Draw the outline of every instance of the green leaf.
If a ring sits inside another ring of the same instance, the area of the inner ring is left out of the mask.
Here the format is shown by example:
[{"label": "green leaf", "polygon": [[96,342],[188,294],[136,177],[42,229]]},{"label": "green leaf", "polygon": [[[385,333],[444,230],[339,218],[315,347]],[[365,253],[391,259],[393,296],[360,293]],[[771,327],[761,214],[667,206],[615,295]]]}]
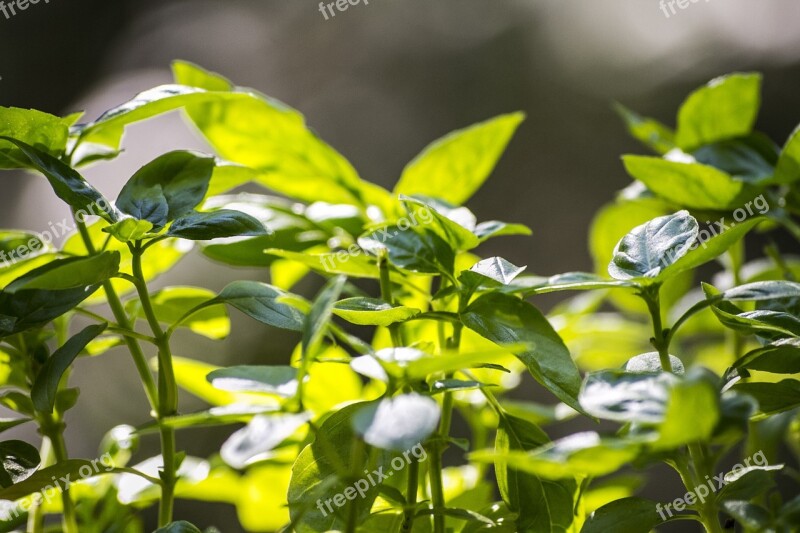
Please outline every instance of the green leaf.
[{"label": "green leaf", "polygon": [[658,424],[664,419],[670,389],[677,379],[675,375],[667,373],[645,374],[610,370],[592,373],[587,376],[580,393],[580,403],[585,412],[595,417],[624,423],[631,422]]},{"label": "green leaf", "polygon": [[361,325],[383,326],[385,327],[398,322],[402,322],[419,314],[421,310],[400,305],[392,305],[379,299],[360,297],[354,297],[337,302],[333,310],[334,314],[354,324]]},{"label": "green leaf", "polygon": [[294,396],[298,388],[297,375],[297,369],[290,366],[236,366],[215,370],[208,374],[207,379],[210,384],[217,389],[234,392],[252,392],[272,394],[287,398]]},{"label": "green leaf", "polygon": [[769,510],[761,506],[744,501],[725,501],[721,506],[723,510],[749,531],[774,531],[771,527],[772,521]]},{"label": "green leaf", "polygon": [[669,128],[656,120],[651,118],[641,116],[617,102],[614,106],[616,112],[624,121],[629,133],[635,138],[656,152],[662,155],[676,148],[674,132]]},{"label": "green leaf", "polygon": [[723,292],[721,296],[724,299],[730,301],[765,301],[789,298],[800,298],[800,283],[781,280],[773,280],[769,281],[756,282],[738,286]]},{"label": "green leaf", "polygon": [[503,292],[518,294],[525,296],[555,292],[578,290],[597,290],[621,288],[632,289],[638,288],[638,284],[626,281],[610,280],[594,274],[579,272],[571,272],[557,275],[546,278],[531,276],[521,277],[504,288]]},{"label": "green leaf", "polygon": [[[187,114],[209,143],[225,159],[254,169],[259,172],[255,182],[286,196],[308,202],[320,201],[366,207],[371,204],[378,205],[386,214],[397,205],[385,190],[361,180],[353,167],[344,157],[318,137],[306,124],[302,115],[285,104],[249,89],[236,87],[220,76],[212,75],[193,65],[183,62],[175,62],[173,69],[176,80],[180,83],[198,83],[203,87],[238,98],[220,99],[186,107]],[[247,128],[242,129],[241,124],[247,124]]]},{"label": "green leaf", "polygon": [[439,404],[431,398],[414,393],[410,393],[370,403],[354,413],[352,420],[354,431],[369,444],[378,448],[402,452],[422,443],[436,430],[441,412]]},{"label": "green leaf", "polygon": [[353,446],[358,439],[352,427],[353,415],[366,405],[362,402],[345,407],[324,420],[316,434],[314,442],[303,449],[292,468],[292,475],[288,492],[288,502],[294,531],[304,533],[344,530],[350,513],[355,511],[357,523],[361,523],[369,516],[372,505],[382,484],[373,476],[375,483],[369,484],[353,501],[347,500],[342,506],[332,505],[331,510],[317,507],[318,499],[324,501],[339,493],[343,494],[345,489],[353,483],[352,475],[362,476],[365,469],[371,474],[373,470],[383,467],[383,472],[387,472],[389,456],[385,453],[371,456],[362,449]]},{"label": "green leaf", "polygon": [[496,344],[530,344],[533,349],[515,350],[515,354],[527,367],[535,379],[568,405],[580,411],[581,409],[577,401],[581,378],[577,368],[562,340],[539,310],[530,304],[510,295],[495,293],[488,293],[474,300],[461,315],[462,322],[469,328]]},{"label": "green leaf", "polygon": [[[652,445],[656,449],[672,449],[692,442],[706,442],[711,436],[720,417],[719,392],[715,383],[717,377],[712,377],[707,374],[691,373],[685,378],[680,380],[670,389],[663,420],[658,427],[658,440]],[[702,413],[702,416],[688,418],[685,413]]]},{"label": "green leaf", "polygon": [[389,260],[394,266],[414,272],[428,274],[440,274],[450,277],[453,273],[455,257],[454,251],[447,242],[430,230],[422,229],[419,233],[409,229],[404,231],[397,226],[388,226],[358,238],[358,244],[366,251],[377,256],[385,249],[388,254]]},{"label": "green leaf", "polygon": [[762,383],[756,382],[738,383],[734,386],[734,390],[754,397],[758,402],[760,412],[767,415],[771,415],[789,410],[794,408],[800,406],[800,382],[796,379],[785,379],[776,383]]},{"label": "green leaf", "polygon": [[632,439],[626,440],[601,437],[597,432],[582,432],[571,435],[540,447],[532,451],[509,451],[505,452],[484,450],[470,454],[470,459],[479,462],[490,462],[501,460],[511,468],[538,476],[545,479],[558,480],[589,476],[595,477],[610,474],[636,459],[640,454],[642,445]]},{"label": "green leaf", "polygon": [[191,104],[206,104],[216,101],[243,99],[251,98],[247,93],[233,93],[217,91],[207,91],[197,88],[178,85],[161,85],[138,94],[131,100],[105,112],[94,122],[77,126],[75,130],[78,145],[94,144],[113,149],[119,149],[124,131],[128,125],[172,111]]},{"label": "green leaf", "polygon": [[[338,276],[329,280],[323,287],[318,294],[305,320],[303,328],[302,348],[304,356],[309,357],[313,357],[327,330],[333,311],[334,306],[340,295],[344,287],[346,280],[345,276]],[[305,364],[309,363],[305,358]]]},{"label": "green leaf", "polygon": [[781,339],[749,352],[737,360],[732,366],[736,369],[754,370],[780,374],[793,374],[800,373],[800,338],[792,338],[790,339]]},{"label": "green leaf", "polygon": [[698,235],[698,222],[686,211],[681,211],[672,215],[657,218],[635,228],[617,244],[612,260],[608,268],[609,273],[614,279],[623,280],[650,278],[656,278],[667,268],[689,252]]},{"label": "green leaf", "polygon": [[146,220],[139,220],[129,216],[125,216],[112,225],[106,227],[101,230],[115,237],[119,241],[125,243],[142,239],[148,235],[154,228],[154,224]]},{"label": "green leaf", "polygon": [[13,294],[23,290],[39,289],[55,291],[87,287],[99,284],[107,280],[119,272],[120,256],[119,252],[103,252],[99,254],[87,257],[73,257],[62,259],[58,259],[31,271],[14,281],[6,287],[5,291]]},{"label": "green leaf", "polygon": [[18,440],[11,440],[0,442],[0,461],[2,461],[2,470],[0,470],[0,484],[3,488],[0,492],[0,498],[7,499],[4,495],[10,487],[15,486],[33,474],[40,463],[40,457],[37,449],[28,443]]},{"label": "green leaf", "polygon": [[[4,137],[16,139],[36,148],[49,155],[58,158],[65,152],[67,143],[68,131],[71,122],[70,118],[62,118],[36,110],[10,107],[0,107],[0,137]],[[29,166],[27,156],[16,146],[6,141],[0,141],[0,168],[9,169]]]},{"label": "green leaf", "polygon": [[47,178],[56,195],[77,212],[85,215],[94,214],[112,222],[118,219],[118,212],[110,202],[98,191],[93,187],[76,171],[49,154],[18,140],[0,136],[0,138],[15,144],[33,167]]},{"label": "green leaf", "polygon": [[[188,312],[215,299],[216,295],[210,290],[194,287],[175,286],[165,288],[151,295],[151,301],[154,311],[160,322],[171,326],[181,320],[180,327],[188,328],[195,333],[213,339],[222,339],[227,337],[230,331],[230,321],[225,307],[217,305],[205,307],[186,318]],[[126,302],[125,309],[129,316],[147,319],[139,299],[133,299]]]},{"label": "green leaf", "polygon": [[[725,484],[717,496],[717,500],[721,502],[728,501],[748,501],[772,489],[775,485],[773,472],[783,469],[784,465],[752,466],[744,466],[740,463],[725,475]],[[766,461],[763,451],[756,452],[755,456],[759,455]]]},{"label": "green leaf", "polygon": [[119,209],[135,218],[151,222],[156,230],[160,229],[168,222],[188,214],[201,203],[207,192],[215,163],[214,158],[206,155],[185,151],[174,151],[160,156],[137,171],[127,182],[120,193],[116,203]]},{"label": "green leaf", "polygon": [[202,533],[201,530],[192,524],[186,521],[177,521],[169,524],[156,530],[155,533]]},{"label": "green leaf", "polygon": [[645,184],[647,188],[661,198],[685,208],[693,209],[722,211],[735,209],[740,206],[747,200],[757,195],[756,190],[748,185],[745,181],[735,179],[725,172],[710,166],[692,162],[673,161],[654,157],[628,155],[623,157],[625,168],[631,176]]},{"label": "green leaf", "polygon": [[525,267],[519,267],[500,257],[492,257],[480,261],[474,264],[469,270],[461,272],[459,276],[459,281],[464,285],[470,287],[476,287],[482,284],[488,284],[489,286],[508,285],[527,268]]},{"label": "green leaf", "polygon": [[654,501],[633,497],[629,497],[611,502],[599,508],[591,515],[582,528],[581,533],[606,533],[610,531],[623,531],[627,533],[648,533],[665,520],[659,514],[660,504]]},{"label": "green leaf", "polygon": [[746,135],[751,131],[757,117],[760,101],[761,75],[753,73],[737,73],[715,79],[691,94],[679,109],[676,136],[676,143],[685,150],[692,150],[702,145]]},{"label": "green leaf", "polygon": [[791,184],[800,179],[800,127],[797,127],[790,136],[780,154],[774,173],[774,182],[781,184]]},{"label": "green leaf", "polygon": [[[756,217],[740,223],[731,222],[728,229],[707,240],[699,239],[690,247],[687,253],[665,268],[659,277],[663,279],[675,276],[680,273],[692,270],[714,259],[727,251],[759,224],[765,220],[763,217]],[[704,230],[699,233],[702,238]]]},{"label": "green leaf", "polygon": [[80,287],[72,289],[55,291],[35,289],[20,290],[12,294],[5,292],[0,293],[0,316],[11,317],[11,322],[7,319],[0,321],[0,337],[24,331],[31,328],[44,325],[74,308],[100,287],[95,285],[90,287]]},{"label": "green leaf", "polygon": [[281,299],[288,297],[288,293],[264,283],[252,281],[236,281],[226,286],[217,297],[217,301],[231,305],[257,321],[276,327],[296,331],[303,331],[303,326],[305,319],[305,314],[292,305],[282,303]]},{"label": "green leaf", "polygon": [[[627,361],[625,365],[625,371],[631,373],[657,373],[662,371],[660,356],[658,352],[648,352],[636,356]],[[669,355],[673,374],[681,375],[685,373],[685,368],[683,363],[677,356]]]},{"label": "green leaf", "polygon": [[88,460],[78,459],[67,459],[48,467],[40,469],[24,479],[12,485],[0,490],[0,499],[14,501],[40,491],[45,488],[53,485],[53,479],[59,479],[68,475],[74,480],[83,477],[78,473],[82,467],[89,467],[94,473],[98,473],[97,463],[94,464]]},{"label": "green leaf", "polygon": [[353,254],[346,250],[333,253],[301,253],[271,248],[264,251],[264,253],[274,256],[297,262],[319,273],[329,275],[344,275],[354,278],[367,278],[378,279],[380,274],[375,261],[365,253],[358,249],[358,254]]},{"label": "green leaf", "polygon": [[[566,531],[573,521],[573,496],[578,488],[574,480],[564,480],[556,481],[544,479],[530,473],[510,468],[500,455],[495,461],[494,466],[499,490],[510,511],[518,514],[516,521],[517,531]],[[513,451],[524,451],[536,449],[549,442],[549,438],[539,427],[528,421],[503,412],[500,417],[494,448],[499,455]]]},{"label": "green leaf", "polygon": [[265,455],[291,436],[310,419],[310,415],[306,413],[300,414],[285,414],[257,415],[243,428],[232,434],[220,448],[220,454],[223,460],[233,468],[242,469],[253,462],[263,459]]},{"label": "green leaf", "polygon": [[703,146],[691,154],[698,162],[718,169],[730,175],[734,178],[754,184],[759,184],[772,178],[778,158],[778,148],[768,137],[759,133],[753,133],[746,137],[717,142]]},{"label": "green leaf", "polygon": [[491,238],[502,236],[523,235],[527,236],[532,235],[532,230],[523,224],[509,223],[493,220],[491,221],[485,221],[477,224],[473,231],[479,239],[481,243]]},{"label": "green leaf", "polygon": [[424,198],[418,198],[401,195],[400,199],[406,209],[411,220],[402,222],[415,226],[422,224],[435,233],[450,245],[452,249],[459,251],[471,250],[481,244],[478,237],[474,232],[476,218],[466,207],[455,208],[449,204]]},{"label": "green leaf", "polygon": [[193,212],[180,217],[173,222],[166,235],[193,240],[208,240],[220,238],[266,235],[268,232],[258,220],[251,216],[236,210],[222,209],[210,212]]},{"label": "green leaf", "polygon": [[89,326],[68,340],[49,357],[39,372],[31,390],[31,398],[36,409],[41,413],[52,413],[56,400],[56,394],[60,382],[64,374],[71,365],[75,359],[86,346],[106,329],[107,324],[103,323]]},{"label": "green leaf", "polygon": [[467,200],[477,191],[493,170],[515,131],[524,118],[523,113],[513,113],[496,117],[492,119],[449,134],[426,147],[404,170],[394,190],[394,194],[423,195],[438,198],[457,205],[463,204]]}]

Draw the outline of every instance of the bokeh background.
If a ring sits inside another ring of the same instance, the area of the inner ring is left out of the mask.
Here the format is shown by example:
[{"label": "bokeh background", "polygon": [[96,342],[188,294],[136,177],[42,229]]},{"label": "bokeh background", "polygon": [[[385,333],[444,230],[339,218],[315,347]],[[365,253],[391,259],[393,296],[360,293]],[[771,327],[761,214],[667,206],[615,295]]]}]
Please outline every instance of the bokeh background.
[{"label": "bokeh background", "polygon": [[[689,90],[725,72],[757,70],[765,74],[764,103],[757,127],[781,145],[800,120],[800,3],[788,0],[701,0],[667,18],[655,0],[370,0],[326,20],[312,0],[49,0],[7,19],[0,14],[0,105],[38,108],[58,115],[85,109],[89,120],[140,91],[171,80],[169,68],[172,59],[190,60],[277,98],[302,111],[319,134],[352,161],[363,177],[390,188],[407,162],[429,142],[450,131],[507,111],[523,110],[528,116],[492,178],[468,205],[480,218],[522,222],[533,228],[535,235],[494,240],[482,250],[484,255],[501,255],[539,275],[593,268],[586,245],[587,228],[595,212],[629,181],[620,165],[619,154],[644,151],[628,137],[611,108],[615,100],[672,125],[677,107]],[[140,424],[147,419],[147,406],[126,352],[120,348],[101,358],[81,361],[72,381],[82,388],[82,400],[69,419],[68,438],[74,456],[94,456],[100,437],[116,423]],[[122,158],[86,171],[87,178],[112,198],[136,168],[168,149],[207,149],[197,135],[175,114],[130,128]],[[236,315],[233,338],[219,344],[180,336],[177,353],[219,364],[284,362],[295,338],[254,326]],[[30,175],[3,173],[0,183],[0,227],[43,231],[69,214],[53,197],[45,181]],[[158,284],[205,285],[217,290],[233,279],[266,279],[266,272],[230,270],[193,254]],[[199,526],[216,525],[226,532],[238,530],[232,508],[180,502],[177,513],[192,513]],[[181,434],[181,444],[192,454],[205,455],[216,449],[230,431]],[[664,473],[648,492],[671,499],[682,494],[676,476]],[[191,397],[183,397],[184,411],[201,407]],[[156,450],[157,442],[145,442],[141,458]],[[318,281],[308,280],[298,290],[312,292]],[[37,438],[20,430],[22,438]]]}]

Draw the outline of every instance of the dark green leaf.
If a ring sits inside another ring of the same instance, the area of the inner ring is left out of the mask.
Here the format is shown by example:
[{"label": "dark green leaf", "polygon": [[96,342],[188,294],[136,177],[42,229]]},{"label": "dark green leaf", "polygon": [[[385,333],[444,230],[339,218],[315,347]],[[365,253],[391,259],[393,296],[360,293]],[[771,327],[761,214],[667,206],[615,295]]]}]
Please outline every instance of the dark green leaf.
[{"label": "dark green leaf", "polygon": [[580,411],[581,409],[577,401],[581,378],[577,368],[562,340],[539,310],[530,304],[510,295],[491,293],[482,296],[472,302],[461,316],[462,321],[466,326],[498,345],[517,344],[529,344],[534,348],[514,351],[515,355],[525,364],[535,379],[568,405]]},{"label": "dark green leaf", "polygon": [[618,531],[628,533],[648,533],[664,521],[663,515],[658,514],[662,507],[657,502],[635,497],[629,497],[611,502],[599,508],[591,515],[582,528],[581,533],[606,533],[612,531]]},{"label": "dark green leaf", "polygon": [[800,406],[800,382],[796,379],[786,379],[779,382],[773,383],[763,383],[755,382],[739,383],[734,386],[735,390],[741,393],[747,394],[755,398],[758,402],[760,412],[769,415],[785,411]]},{"label": "dark green leaf", "polygon": [[[544,479],[532,474],[509,467],[502,457],[497,457],[494,466],[499,490],[510,511],[518,514],[516,524],[518,531],[557,530],[562,527],[565,532],[573,521],[574,494],[578,488],[574,480],[555,481]],[[506,413],[501,413],[495,443],[495,450],[500,454],[512,451],[527,451],[535,449],[549,442],[549,438],[539,427],[528,421]]]},{"label": "dark green leaf", "polygon": [[332,315],[334,306],[340,295],[346,281],[345,276],[338,276],[330,279],[320,291],[315,300],[306,318],[303,328],[302,346],[304,355],[313,357],[317,347],[326,333],[328,328],[328,324]]},{"label": "dark green leaf", "polygon": [[210,240],[219,238],[267,235],[267,231],[257,219],[239,211],[222,209],[211,212],[193,212],[176,219],[169,228],[167,235],[193,240]]},{"label": "dark green leaf", "polygon": [[169,524],[156,530],[155,533],[202,533],[202,531],[198,528],[192,524],[186,521],[177,521]]},{"label": "dark green leaf", "polygon": [[21,141],[7,137],[0,136],[0,138],[15,144],[29,161],[31,166],[43,174],[48,180],[56,195],[71,207],[83,216],[93,214],[112,222],[117,220],[118,212],[110,202],[104,198],[102,194],[89,184],[79,173],[56,158]]},{"label": "dark green leaf", "polygon": [[397,226],[389,226],[367,234],[357,240],[361,248],[375,255],[380,254],[382,249],[387,251],[390,262],[397,267],[414,272],[430,274],[442,274],[446,276],[452,276],[454,265],[454,252],[450,245],[443,240],[436,233],[423,228],[418,232],[408,229],[404,231]]},{"label": "dark green leaf", "polygon": [[26,290],[20,290],[13,294],[5,292],[0,293],[0,314],[14,319],[12,324],[8,318],[1,323],[4,327],[10,324],[10,329],[0,330],[0,337],[24,331],[30,328],[43,325],[71,310],[98,289],[99,285],[89,287],[81,287],[65,290],[54,291],[34,289]]},{"label": "dark green leaf", "polygon": [[75,359],[90,341],[102,333],[106,328],[108,324],[98,324],[89,326],[68,340],[49,357],[39,372],[31,390],[31,397],[35,407],[41,413],[52,413],[55,403],[57,389],[63,375]]},{"label": "dark green leaf", "polygon": [[236,281],[225,287],[216,299],[220,302],[231,305],[258,321],[275,327],[297,331],[302,331],[305,318],[305,314],[293,306],[279,301],[290,294],[267,284],[253,281]]},{"label": "dark green leaf", "polygon": [[201,203],[207,192],[215,163],[214,158],[206,155],[184,151],[175,151],[160,156],[137,171],[124,186],[117,200],[117,207],[122,211],[136,218],[146,220],[152,223],[155,229],[159,229],[167,223],[189,213]]},{"label": "dark green leaf", "polygon": [[800,337],[790,339],[781,339],[749,352],[735,362],[732,368],[762,371],[779,374],[793,374],[800,373]]},{"label": "dark green leaf", "polygon": [[772,177],[778,156],[778,149],[770,139],[762,134],[754,133],[747,137],[717,142],[703,146],[691,154],[700,163],[717,168],[738,179],[751,183],[759,183]]},{"label": "dark green leaf", "polygon": [[11,440],[9,441],[0,442],[0,461],[2,461],[2,471],[0,471],[0,484],[4,490],[0,490],[0,498],[5,499],[13,499],[3,497],[7,489],[23,481],[34,473],[40,462],[39,454],[37,449],[28,443],[18,440]]},{"label": "dark green leaf", "polygon": [[773,531],[770,527],[772,520],[769,511],[764,507],[744,501],[727,501],[722,503],[722,509],[736,520],[740,524],[750,531]]}]

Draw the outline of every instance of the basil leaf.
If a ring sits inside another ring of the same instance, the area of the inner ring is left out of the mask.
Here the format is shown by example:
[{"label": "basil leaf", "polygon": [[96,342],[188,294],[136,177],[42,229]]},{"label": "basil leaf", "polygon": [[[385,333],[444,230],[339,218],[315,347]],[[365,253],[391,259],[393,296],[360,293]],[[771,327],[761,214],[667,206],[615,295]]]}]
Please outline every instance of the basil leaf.
[{"label": "basil leaf", "polygon": [[279,301],[290,294],[264,283],[252,281],[236,281],[226,286],[217,297],[217,302],[229,304],[258,321],[278,328],[296,331],[303,331],[305,319],[305,314],[293,306]]}]

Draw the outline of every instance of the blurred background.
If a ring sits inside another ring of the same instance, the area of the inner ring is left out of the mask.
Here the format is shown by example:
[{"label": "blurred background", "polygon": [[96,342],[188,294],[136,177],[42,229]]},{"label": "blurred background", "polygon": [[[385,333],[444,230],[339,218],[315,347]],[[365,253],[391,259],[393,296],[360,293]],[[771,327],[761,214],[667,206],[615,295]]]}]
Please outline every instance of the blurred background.
[{"label": "blurred background", "polygon": [[[615,100],[673,126],[676,109],[688,91],[725,72],[757,70],[765,73],[764,103],[757,127],[782,145],[800,118],[800,3],[783,0],[701,0],[667,17],[656,0],[595,0],[591,2],[544,0],[370,0],[326,19],[312,0],[49,0],[7,18],[0,13],[0,105],[39,109],[61,115],[85,109],[87,121],[151,86],[171,82],[170,61],[187,59],[277,98],[302,111],[321,136],[352,161],[362,177],[391,188],[403,168],[427,143],[450,131],[507,111],[523,110],[528,116],[492,178],[468,205],[482,219],[522,222],[534,229],[534,236],[497,239],[481,250],[484,256],[501,255],[537,274],[593,269],[585,241],[592,215],[629,181],[620,164],[620,154],[645,151],[630,139],[611,108]],[[147,420],[147,406],[126,352],[119,348],[103,358],[81,361],[72,381],[82,388],[82,400],[69,418],[68,439],[74,456],[94,456],[100,437],[116,423],[138,424]],[[85,176],[112,198],[141,164],[170,149],[208,149],[177,113],[131,127],[125,141],[126,153],[115,162],[90,168]],[[284,362],[296,338],[257,327],[235,314],[233,338],[219,344],[182,336],[175,352],[218,364]],[[3,173],[0,185],[0,227],[43,231],[69,214],[53,197],[45,180],[30,175]],[[194,254],[158,284],[205,285],[217,290],[233,279],[267,279],[264,271],[235,271]],[[200,526],[215,524],[223,531],[238,531],[232,508],[183,502],[176,512],[191,512]],[[192,454],[204,456],[218,447],[229,431],[182,434],[181,444]],[[682,493],[672,472],[649,491],[672,499]],[[187,395],[182,403],[185,412],[202,406]],[[313,293],[318,280],[308,280],[298,290]],[[143,457],[156,450],[156,441],[144,443]],[[547,308],[553,301],[536,302]]]}]

